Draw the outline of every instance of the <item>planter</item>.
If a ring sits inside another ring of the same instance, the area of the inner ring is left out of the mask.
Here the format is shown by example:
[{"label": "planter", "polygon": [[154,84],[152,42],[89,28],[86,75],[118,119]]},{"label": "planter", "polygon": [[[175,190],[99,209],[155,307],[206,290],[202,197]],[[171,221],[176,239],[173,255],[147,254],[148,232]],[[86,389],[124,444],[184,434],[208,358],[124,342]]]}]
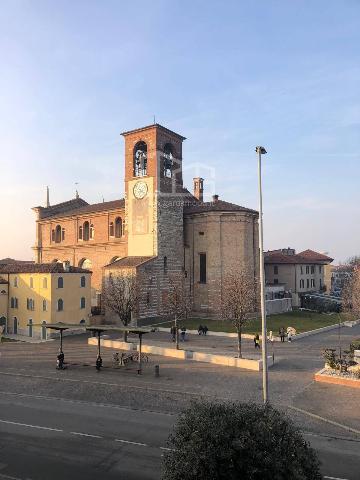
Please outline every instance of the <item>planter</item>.
[{"label": "planter", "polygon": [[314,378],[315,381],[319,382],[345,386],[355,388],[360,388],[360,379],[358,379],[354,376],[348,375],[340,375],[334,372],[334,370],[327,368],[325,368],[315,373]]}]

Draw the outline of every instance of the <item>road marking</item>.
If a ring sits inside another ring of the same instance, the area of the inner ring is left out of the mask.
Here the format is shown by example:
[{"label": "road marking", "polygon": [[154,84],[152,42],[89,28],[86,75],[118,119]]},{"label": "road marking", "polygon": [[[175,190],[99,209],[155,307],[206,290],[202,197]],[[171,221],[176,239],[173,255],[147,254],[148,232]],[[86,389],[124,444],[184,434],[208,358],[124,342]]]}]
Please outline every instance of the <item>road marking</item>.
[{"label": "road marking", "polygon": [[320,420],[330,424],[341,428],[354,433],[358,435],[360,435],[360,431],[352,428],[348,426],[328,419],[312,413],[302,409],[292,406],[288,405],[288,408],[307,415],[318,420]]},{"label": "road marking", "polygon": [[101,436],[90,434],[79,432],[70,432],[70,434],[81,436],[87,437],[96,438],[102,439],[103,437]]},{"label": "road marking", "polygon": [[160,447],[161,450],[168,451],[175,451],[175,449],[173,449],[165,447]]},{"label": "road marking", "polygon": [[349,480],[347,479],[341,478],[329,476],[324,476],[324,479],[335,480]]},{"label": "road marking", "polygon": [[121,439],[115,439],[116,442],[119,442],[128,444],[132,444],[134,445],[147,447],[148,445],[146,444],[137,442],[129,441]]},{"label": "road marking", "polygon": [[63,430],[54,428],[40,426],[22,423],[4,420],[1,420],[0,418],[0,423],[8,424],[17,426],[21,426],[29,428],[33,428],[37,429],[50,431],[63,432]]},{"label": "road marking", "polygon": [[[18,477],[11,476],[3,474],[0,474],[0,479],[9,480],[24,480]],[[26,480],[30,480],[29,478]]]}]

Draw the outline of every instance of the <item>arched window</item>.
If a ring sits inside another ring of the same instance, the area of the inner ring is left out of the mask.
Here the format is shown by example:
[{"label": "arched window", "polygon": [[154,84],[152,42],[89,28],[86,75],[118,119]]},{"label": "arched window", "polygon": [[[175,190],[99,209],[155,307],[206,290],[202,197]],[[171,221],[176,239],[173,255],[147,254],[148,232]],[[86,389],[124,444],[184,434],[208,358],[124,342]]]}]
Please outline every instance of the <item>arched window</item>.
[{"label": "arched window", "polygon": [[85,276],[81,276],[80,281],[80,287],[82,287],[82,288],[86,286],[86,278]]},{"label": "arched window", "polygon": [[145,142],[141,141],[136,144],[134,148],[133,161],[134,176],[137,177],[146,176],[147,174],[147,145]]},{"label": "arched window", "polygon": [[82,258],[79,263],[79,267],[85,269],[90,269],[92,267],[92,263],[90,259]]},{"label": "arched window", "polygon": [[88,241],[90,236],[90,226],[88,221],[85,221],[83,225],[83,239],[84,241]]},{"label": "arched window", "polygon": [[115,236],[116,238],[120,238],[122,235],[122,221],[121,217],[117,217],[115,220]]},{"label": "arched window", "polygon": [[173,153],[173,149],[172,144],[168,143],[164,145],[163,154],[163,176],[171,178],[172,177],[173,163],[173,157],[174,157]]},{"label": "arched window", "polygon": [[43,311],[47,311],[47,301],[45,298],[43,301]]},{"label": "arched window", "polygon": [[112,222],[110,222],[109,227],[109,236],[112,237],[114,236],[114,223]]},{"label": "arched window", "polygon": [[167,273],[168,265],[167,256],[164,257],[164,262],[163,267],[164,273]]},{"label": "arched window", "polygon": [[44,276],[43,280],[42,284],[43,282],[43,288],[46,289],[47,289],[47,278],[45,277]]},{"label": "arched window", "polygon": [[66,229],[62,228],[62,233],[61,238],[63,242],[65,239],[65,230]]},{"label": "arched window", "polygon": [[57,286],[58,289],[63,288],[64,284],[63,277],[58,277]]},{"label": "arched window", "polygon": [[81,297],[80,302],[80,308],[83,309],[84,309],[86,305],[86,301],[85,297]]},{"label": "arched window", "polygon": [[58,299],[57,304],[57,311],[63,311],[64,307],[64,303],[62,299]]},{"label": "arched window", "polygon": [[13,307],[17,309],[18,307],[18,299],[16,296],[14,299],[14,304],[16,305]]},{"label": "arched window", "polygon": [[3,294],[7,294],[6,290],[1,290],[0,294],[5,295]]},{"label": "arched window", "polygon": [[61,241],[62,230],[60,225],[57,225],[55,229],[55,243],[60,243]]},{"label": "arched window", "polygon": [[83,238],[83,226],[79,226],[79,231],[78,236],[79,240],[82,240]]},{"label": "arched window", "polygon": [[90,239],[94,239],[94,226],[92,223],[90,226]]}]

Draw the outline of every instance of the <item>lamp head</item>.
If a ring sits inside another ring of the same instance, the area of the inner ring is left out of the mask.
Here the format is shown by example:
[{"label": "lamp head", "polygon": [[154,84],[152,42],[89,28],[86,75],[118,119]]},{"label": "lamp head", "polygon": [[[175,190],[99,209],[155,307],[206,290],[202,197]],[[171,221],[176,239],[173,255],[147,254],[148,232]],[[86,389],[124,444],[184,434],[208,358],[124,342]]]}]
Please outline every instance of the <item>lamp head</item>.
[{"label": "lamp head", "polygon": [[268,153],[267,152],[265,148],[261,146],[257,146],[256,149],[256,153],[264,154]]}]

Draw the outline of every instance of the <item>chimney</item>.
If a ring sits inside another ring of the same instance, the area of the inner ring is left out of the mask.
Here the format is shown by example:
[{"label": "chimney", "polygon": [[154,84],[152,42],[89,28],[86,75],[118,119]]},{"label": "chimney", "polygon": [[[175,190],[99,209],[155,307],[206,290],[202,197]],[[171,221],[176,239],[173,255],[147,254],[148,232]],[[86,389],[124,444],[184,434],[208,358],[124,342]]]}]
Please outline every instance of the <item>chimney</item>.
[{"label": "chimney", "polygon": [[212,200],[213,198],[213,203],[217,203],[219,200],[219,195],[215,194],[214,196],[213,194]]},{"label": "chimney", "polygon": [[194,197],[198,199],[199,201],[203,202],[203,197],[204,183],[204,179],[200,177],[196,177],[194,178],[193,179],[193,185]]},{"label": "chimney", "polygon": [[61,264],[63,264],[63,268],[65,273],[68,273],[70,270],[70,263],[69,261],[65,261]]},{"label": "chimney", "polygon": [[46,208],[50,207],[49,192],[49,186],[47,186],[46,189]]}]

